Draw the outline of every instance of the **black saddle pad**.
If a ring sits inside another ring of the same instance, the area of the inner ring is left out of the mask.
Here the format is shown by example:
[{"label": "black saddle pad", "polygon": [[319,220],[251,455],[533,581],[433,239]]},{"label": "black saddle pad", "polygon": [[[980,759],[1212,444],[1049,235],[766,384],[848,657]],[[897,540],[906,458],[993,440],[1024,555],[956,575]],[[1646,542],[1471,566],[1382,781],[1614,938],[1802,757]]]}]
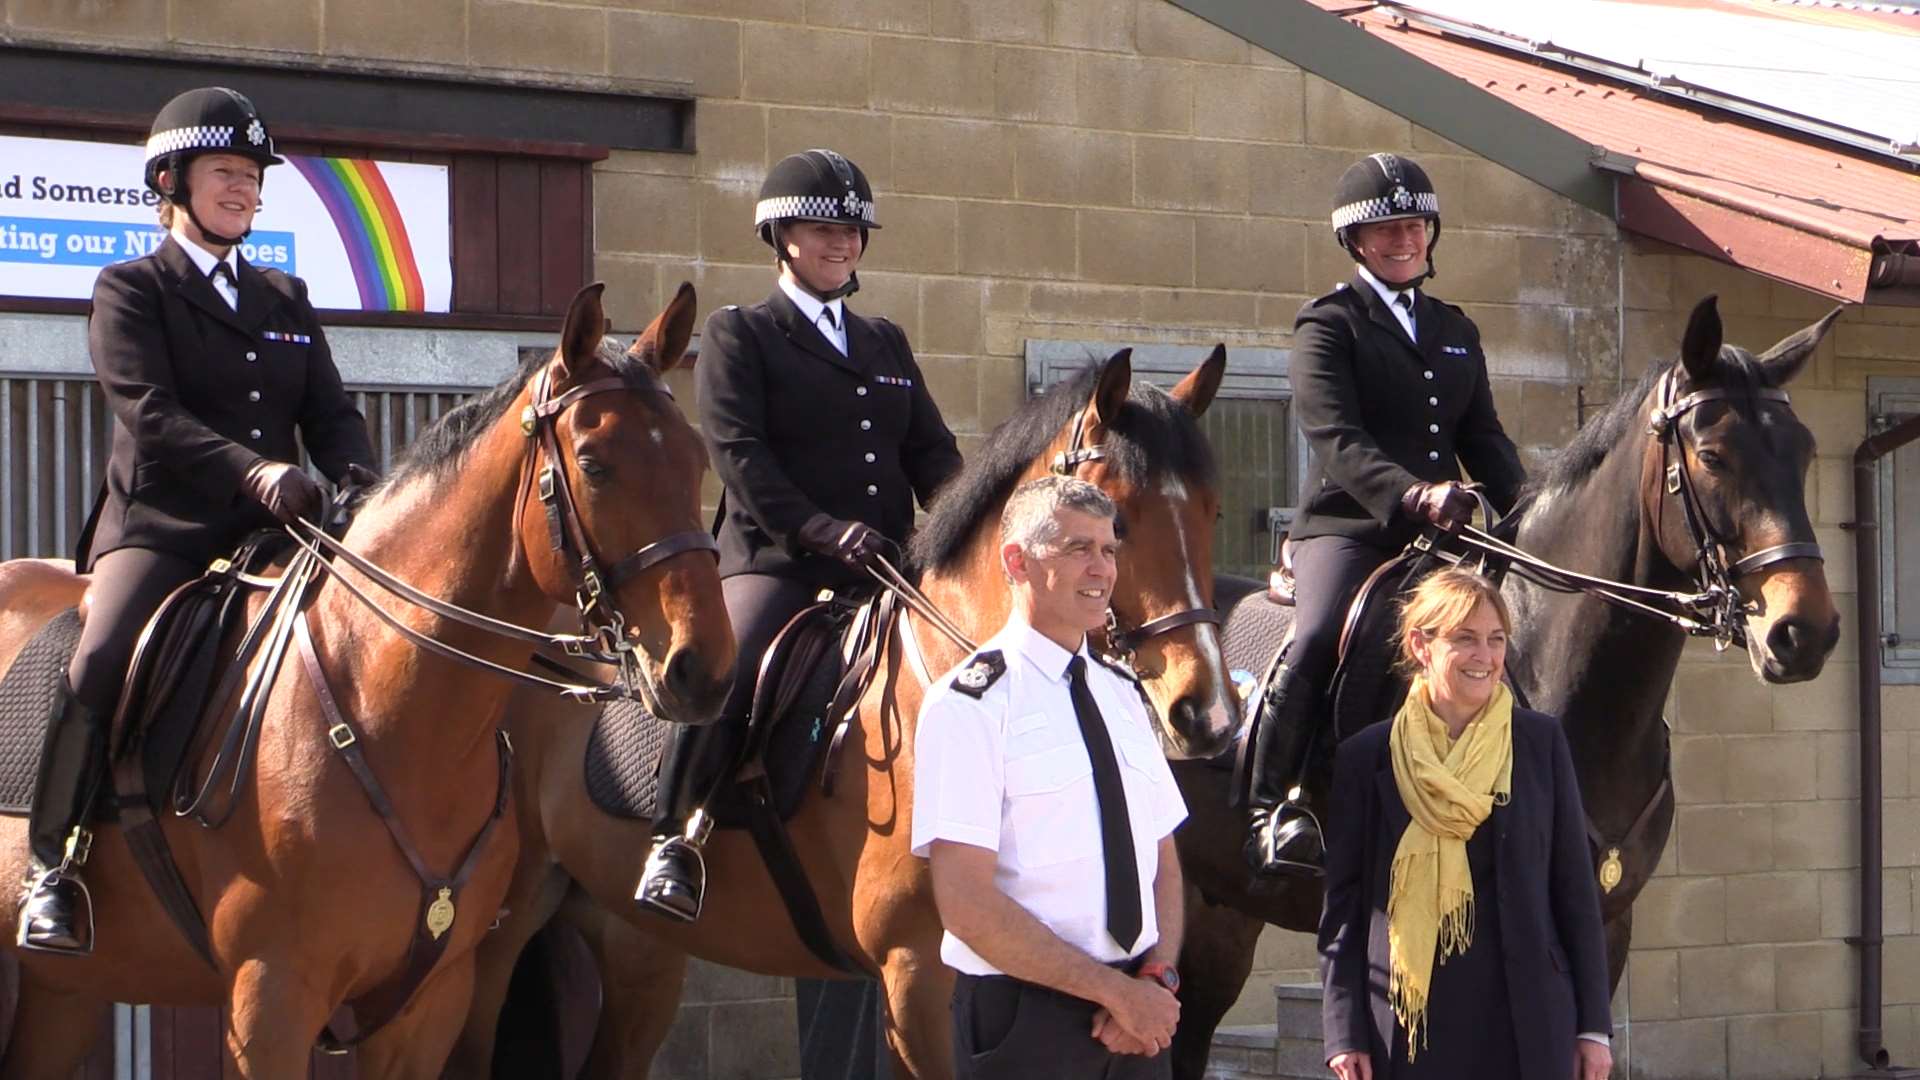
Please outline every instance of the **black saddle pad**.
[{"label": "black saddle pad", "polygon": [[[588,743],[585,765],[587,788],[594,803],[606,813],[625,818],[652,820],[658,812],[658,771],[672,725],[648,713],[639,702],[624,700],[609,704],[598,717]],[[776,808],[782,821],[789,820],[799,807],[831,732],[824,718],[839,672],[835,664],[818,665],[796,707],[776,721],[763,754]],[[739,828],[747,824],[747,807],[739,785],[727,784],[706,808],[718,827]],[[730,731],[736,748],[742,732]]]},{"label": "black saddle pad", "polygon": [[1248,670],[1256,679],[1263,677],[1282,644],[1291,625],[1294,609],[1270,602],[1266,597],[1266,583],[1252,579],[1230,575],[1216,575],[1215,580],[1215,607],[1222,614],[1224,659],[1228,670]]},{"label": "black saddle pad", "polygon": [[55,616],[34,635],[0,680],[0,814],[15,816],[27,814],[31,804],[47,725],[64,676],[79,641],[82,627],[76,609],[70,608]]}]

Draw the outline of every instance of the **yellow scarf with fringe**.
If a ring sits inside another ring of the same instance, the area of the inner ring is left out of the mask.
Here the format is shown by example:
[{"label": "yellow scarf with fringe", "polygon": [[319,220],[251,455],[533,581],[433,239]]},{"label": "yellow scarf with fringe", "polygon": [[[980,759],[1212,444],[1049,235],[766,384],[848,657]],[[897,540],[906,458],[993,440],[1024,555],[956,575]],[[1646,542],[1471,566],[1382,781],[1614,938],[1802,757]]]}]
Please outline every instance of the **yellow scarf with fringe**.
[{"label": "yellow scarf with fringe", "polygon": [[1509,689],[1501,684],[1484,710],[1468,724],[1457,741],[1449,738],[1446,724],[1431,709],[1427,680],[1417,676],[1390,729],[1390,755],[1396,787],[1412,819],[1399,841],[1392,862],[1387,913],[1390,967],[1389,1004],[1407,1036],[1410,1062],[1425,1041],[1426,1013],[1433,966],[1471,946],[1474,926],[1474,895],[1465,843],[1496,806],[1507,804],[1511,794],[1513,700]]}]

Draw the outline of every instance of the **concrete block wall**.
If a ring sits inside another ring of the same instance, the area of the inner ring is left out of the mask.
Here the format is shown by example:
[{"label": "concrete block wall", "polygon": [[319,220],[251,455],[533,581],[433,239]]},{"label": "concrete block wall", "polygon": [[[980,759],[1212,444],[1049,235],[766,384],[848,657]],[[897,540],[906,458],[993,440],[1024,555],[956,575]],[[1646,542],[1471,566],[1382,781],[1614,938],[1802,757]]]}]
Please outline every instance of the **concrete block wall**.
[{"label": "concrete block wall", "polygon": [[[657,80],[696,94],[695,154],[617,153],[595,170],[595,267],[618,327],[637,330],[682,279],[699,285],[703,308],[756,301],[772,288],[772,260],[751,232],[752,201],[766,166],[791,151],[830,144],[858,160],[876,185],[881,219],[854,306],[898,321],[914,343],[936,398],[968,450],[1025,397],[1023,345],[1030,338],[1146,341],[1286,347],[1299,304],[1351,274],[1325,220],[1333,178],[1361,154],[1387,149],[1415,155],[1436,178],[1448,221],[1433,293],[1465,307],[1483,330],[1502,418],[1534,462],[1569,437],[1582,394],[1591,414],[1655,358],[1672,355],[1693,300],[1717,292],[1731,340],[1761,348],[1826,312],[1825,301],[1689,254],[1621,236],[1610,221],[1201,21],[1164,0],[417,0],[400,6],[375,0],[123,0],[115,3],[3,0],[0,25],[15,40],[474,70],[489,75]],[[1842,646],[1816,683],[1767,691],[1738,658],[1690,648],[1671,704],[1679,814],[1666,860],[1638,906],[1636,947],[1620,993],[1621,1057],[1638,1077],[1849,1076],[1857,898],[1853,588],[1847,456],[1865,431],[1867,376],[1920,373],[1920,311],[1851,310],[1792,394],[1821,447],[1807,487],[1845,622]],[[1888,1041],[1897,1062],[1920,1061],[1920,937],[1914,934],[1920,791],[1913,779],[1920,727],[1920,686],[1887,689]],[[659,1076],[783,1076],[791,1022],[784,981],[700,974]],[[1270,983],[1312,978],[1311,947],[1276,930],[1263,939],[1250,987],[1231,1024],[1270,1018]],[[743,1049],[744,1031],[768,1044],[752,1064],[721,1058]]]}]

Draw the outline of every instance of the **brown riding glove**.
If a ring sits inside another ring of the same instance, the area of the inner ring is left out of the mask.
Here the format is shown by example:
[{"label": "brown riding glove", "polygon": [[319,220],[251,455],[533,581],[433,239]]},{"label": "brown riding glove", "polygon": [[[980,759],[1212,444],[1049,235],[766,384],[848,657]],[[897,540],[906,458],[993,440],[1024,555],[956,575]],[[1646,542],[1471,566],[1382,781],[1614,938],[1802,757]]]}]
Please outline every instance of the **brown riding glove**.
[{"label": "brown riding glove", "polygon": [[1438,483],[1417,483],[1406,490],[1401,499],[1401,510],[1410,518],[1422,520],[1449,532],[1471,522],[1477,503],[1473,496],[1458,483],[1449,481]]},{"label": "brown riding glove", "polygon": [[282,523],[291,524],[298,518],[318,520],[324,501],[320,488],[312,478],[296,465],[261,458],[249,468],[242,482],[242,489],[251,498],[262,505]]}]

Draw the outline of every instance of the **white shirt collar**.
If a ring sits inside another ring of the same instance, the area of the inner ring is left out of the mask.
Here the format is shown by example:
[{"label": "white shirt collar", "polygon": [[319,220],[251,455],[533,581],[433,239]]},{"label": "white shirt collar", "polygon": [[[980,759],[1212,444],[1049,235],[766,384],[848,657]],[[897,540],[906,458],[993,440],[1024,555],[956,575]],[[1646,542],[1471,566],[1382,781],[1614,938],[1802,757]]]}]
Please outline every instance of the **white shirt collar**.
[{"label": "white shirt collar", "polygon": [[176,234],[174,238],[203,276],[210,276],[217,262],[225,261],[236,282],[238,277],[237,248],[230,249],[224,259],[220,259],[191,240]]},{"label": "white shirt collar", "polygon": [[1396,299],[1402,295],[1407,295],[1411,301],[1417,302],[1417,288],[1396,289],[1379,280],[1364,264],[1357,264],[1356,268],[1360,277],[1371,286],[1390,310],[1396,310]]},{"label": "white shirt collar", "polygon": [[1068,666],[1074,655],[1086,656],[1086,645],[1084,635],[1078,650],[1071,652],[1031,626],[1018,613],[1011,615],[1006,629],[1008,644],[1017,649],[1050,681],[1061,682],[1066,679]]},{"label": "white shirt collar", "polygon": [[823,309],[831,311],[835,327],[844,327],[844,317],[842,301],[837,298],[831,301],[824,302],[793,282],[783,273],[778,279],[780,287],[795,305],[806,320],[817,325]]}]

